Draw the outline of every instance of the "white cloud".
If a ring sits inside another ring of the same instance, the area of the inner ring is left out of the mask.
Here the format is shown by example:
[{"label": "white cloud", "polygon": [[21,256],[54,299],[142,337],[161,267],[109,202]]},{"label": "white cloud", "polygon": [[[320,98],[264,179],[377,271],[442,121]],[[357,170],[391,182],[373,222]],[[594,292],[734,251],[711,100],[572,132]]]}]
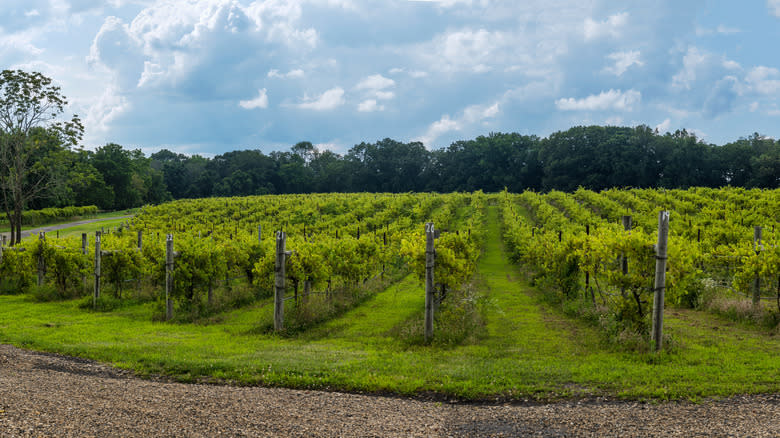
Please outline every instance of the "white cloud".
[{"label": "white cloud", "polygon": [[672,77],[672,86],[676,88],[681,88],[690,89],[692,84],[696,79],[700,71],[705,70],[707,65],[712,61],[712,55],[706,52],[701,51],[695,47],[689,47],[683,58],[683,68],[676,74]]},{"label": "white cloud", "polygon": [[599,22],[595,21],[591,18],[586,18],[584,22],[583,29],[584,35],[586,40],[591,40],[604,37],[619,38],[628,21],[629,14],[626,11],[609,16],[606,20]]},{"label": "white cloud", "polygon": [[280,73],[278,69],[273,69],[268,72],[267,77],[272,78],[280,78],[284,79],[291,78],[302,78],[306,75],[302,69],[293,69],[286,73]]},{"label": "white cloud", "polygon": [[445,133],[452,131],[460,130],[461,126],[457,121],[450,119],[450,115],[444,115],[441,119],[431,124],[425,134],[412,140],[417,141],[428,147],[440,136]]},{"label": "white cloud", "polygon": [[465,30],[453,31],[436,37],[432,47],[428,49],[429,62],[431,67],[450,72],[467,71],[478,73],[483,73],[490,70],[489,65],[503,60],[507,55],[502,53],[511,45],[512,38],[507,33],[499,31],[489,31],[484,29],[474,30],[467,29]]},{"label": "white cloud", "polygon": [[358,111],[363,112],[369,112],[382,111],[386,108],[382,105],[378,105],[376,99],[368,99],[358,104]]},{"label": "white cloud", "polygon": [[395,86],[395,81],[378,74],[365,77],[361,82],[356,85],[355,89],[365,91],[367,99],[360,103],[358,107],[359,111],[379,111],[384,110],[384,106],[377,106],[376,100],[389,100],[395,98],[395,93],[384,89]]},{"label": "white cloud", "polygon": [[780,17],[780,0],[767,0],[767,5],[769,9],[771,14],[775,15],[776,17]]},{"label": "white cloud", "polygon": [[424,71],[415,70],[407,71],[406,69],[397,67],[389,70],[389,74],[396,74],[407,73],[410,77],[415,78],[420,78],[427,77],[428,73]]},{"label": "white cloud", "polygon": [[365,90],[376,91],[395,86],[395,81],[391,79],[385,77],[380,74],[376,74],[367,77],[362,80],[356,87],[357,90]]},{"label": "white cloud", "polygon": [[377,91],[374,93],[376,98],[382,100],[387,100],[392,99],[395,97],[395,93],[391,91]]},{"label": "white cloud", "polygon": [[319,111],[330,110],[337,108],[345,103],[344,95],[345,93],[343,89],[339,87],[335,87],[326,91],[316,99],[312,99],[305,96],[303,103],[297,105],[298,108],[315,110]]},{"label": "white cloud", "polygon": [[497,102],[491,105],[471,105],[464,109],[460,117],[453,119],[448,115],[444,115],[437,121],[430,125],[425,134],[414,139],[413,141],[421,141],[426,147],[430,147],[435,140],[445,133],[453,131],[460,131],[469,125],[477,123],[496,116],[500,113],[499,103]]},{"label": "white cloud", "polygon": [[567,98],[562,98],[555,101],[555,105],[560,110],[569,111],[586,110],[584,111],[615,110],[632,111],[635,105],[639,104],[641,100],[641,92],[632,89],[625,91],[611,89],[608,91],[602,92],[598,95],[591,95],[583,99]]},{"label": "white cloud", "polygon": [[665,120],[658,124],[655,128],[658,132],[662,134],[668,132],[671,126],[671,120],[667,117]]},{"label": "white cloud", "polygon": [[778,69],[764,66],[759,66],[750,70],[745,77],[746,83],[750,86],[752,90],[759,94],[772,96],[776,95],[780,95],[780,72]]},{"label": "white cloud", "polygon": [[110,132],[110,124],[120,115],[127,112],[131,107],[126,98],[120,95],[115,87],[107,87],[97,101],[88,108],[86,116],[84,120],[85,130],[89,136],[97,133],[106,133]]},{"label": "white cloud", "polygon": [[466,108],[462,117],[463,121],[469,123],[473,123],[481,121],[488,118],[492,118],[496,116],[500,111],[498,102],[497,102],[492,105],[488,106],[480,105],[473,105]]},{"label": "white cloud", "polygon": [[259,94],[256,98],[249,100],[242,100],[238,103],[242,108],[250,110],[252,109],[263,108],[263,109],[267,108],[269,103],[268,100],[266,87],[259,90]]},{"label": "white cloud", "polygon": [[644,62],[640,58],[640,51],[636,50],[631,50],[633,51],[615,52],[607,55],[607,58],[614,61],[614,65],[603,68],[605,72],[613,74],[616,76],[620,76],[633,65],[643,66]]}]

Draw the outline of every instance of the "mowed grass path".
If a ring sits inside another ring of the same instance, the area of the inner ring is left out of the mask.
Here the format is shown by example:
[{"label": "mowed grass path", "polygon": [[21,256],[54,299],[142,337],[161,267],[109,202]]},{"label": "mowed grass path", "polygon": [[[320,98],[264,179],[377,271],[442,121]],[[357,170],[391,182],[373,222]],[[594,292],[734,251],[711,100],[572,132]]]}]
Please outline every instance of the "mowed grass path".
[{"label": "mowed grass path", "polygon": [[596,328],[571,320],[541,301],[540,293],[531,288],[508,262],[502,248],[496,207],[488,208],[486,246],[478,270],[487,295],[485,334],[472,344],[455,346],[419,345],[400,339],[397,331],[422,317],[424,295],[419,279],[410,275],[346,314],[290,338],[260,333],[260,321],[267,321],[272,310],[269,299],[229,313],[214,325],[172,324],[149,321],[151,304],[133,306],[109,313],[94,313],[79,309],[76,302],[34,304],[25,296],[0,296],[0,341],[23,347],[91,358],[148,374],[165,374],[182,381],[224,380],[236,383],[410,394],[433,392],[468,399],[547,399],[573,396],[604,395],[633,398],[682,398],[780,391],[780,340],[754,329],[731,326],[711,315],[667,309],[667,329],[678,347],[670,353],[648,354],[622,352],[602,343]]}]

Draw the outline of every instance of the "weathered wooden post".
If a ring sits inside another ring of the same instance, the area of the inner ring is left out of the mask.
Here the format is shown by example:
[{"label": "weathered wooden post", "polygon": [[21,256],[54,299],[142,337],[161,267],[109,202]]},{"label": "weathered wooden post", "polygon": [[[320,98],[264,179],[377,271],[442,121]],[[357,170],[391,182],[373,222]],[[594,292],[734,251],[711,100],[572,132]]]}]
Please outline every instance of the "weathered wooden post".
[{"label": "weathered wooden post", "polygon": [[[632,217],[625,215],[621,217],[621,221],[625,231],[630,232],[632,225]],[[627,258],[625,254],[621,254],[621,269],[624,276],[628,276],[628,262]],[[621,295],[625,297],[625,288],[621,287]]]},{"label": "weathered wooden post", "polygon": [[95,256],[94,271],[95,279],[94,283],[93,304],[93,308],[96,308],[97,301],[100,296],[100,288],[101,266],[101,232],[96,230],[95,235]]},{"label": "weathered wooden post", "polygon": [[658,237],[656,248],[656,265],[654,287],[654,299],[651,336],[654,351],[659,351],[662,349],[663,325],[663,315],[665,288],[665,278],[667,255],[667,248],[669,225],[669,211],[661,211],[659,214]]},{"label": "weathered wooden post", "polygon": [[[753,240],[754,246],[754,250],[757,256],[759,256],[762,249],[762,226],[754,226],[754,235]],[[760,274],[756,272],[756,275],[753,281],[753,293],[752,302],[755,307],[758,307],[760,304]]]},{"label": "weathered wooden post", "polygon": [[174,259],[173,234],[167,234],[166,237],[166,283],[165,287],[166,297],[166,321],[172,319],[173,315],[173,305],[171,297],[173,292],[174,282],[173,272],[174,266]]},{"label": "weathered wooden post", "polygon": [[278,231],[276,235],[276,254],[274,272],[275,272],[274,289],[274,330],[278,332],[284,329],[284,298],[286,283],[285,263],[288,253],[285,249],[286,241],[286,234],[282,231]]},{"label": "weathered wooden post", "polygon": [[429,341],[433,335],[434,301],[435,286],[434,285],[434,266],[435,262],[434,233],[434,224],[431,222],[425,224],[426,242],[426,251],[425,294],[425,311],[424,330],[425,342]]},{"label": "weathered wooden post", "polygon": [[307,277],[304,281],[303,290],[303,294],[301,298],[301,303],[305,303],[309,301],[309,296],[311,293],[311,278]]},{"label": "weathered wooden post", "polygon": [[44,283],[46,266],[45,268],[45,255],[44,255],[46,243],[45,238],[45,233],[40,231],[39,235],[39,239],[40,251],[38,256],[37,265],[37,284],[40,288]]},{"label": "weathered wooden post", "polygon": [[[82,233],[82,254],[86,256],[88,253],[88,242],[87,233]],[[87,287],[87,281],[86,274],[82,274],[83,291],[86,295]]]}]

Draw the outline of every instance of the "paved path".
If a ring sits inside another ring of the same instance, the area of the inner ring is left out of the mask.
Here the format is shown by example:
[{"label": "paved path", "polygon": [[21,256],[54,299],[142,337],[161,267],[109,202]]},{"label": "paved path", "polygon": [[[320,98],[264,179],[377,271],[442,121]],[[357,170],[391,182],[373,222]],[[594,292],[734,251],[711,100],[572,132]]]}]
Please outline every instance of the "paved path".
[{"label": "paved path", "polygon": [[[96,222],[120,219],[125,219],[132,218],[134,215],[127,215],[125,216],[119,216],[104,218],[87,219],[68,223],[55,224],[37,228],[24,230],[22,232],[22,238],[37,234],[41,232],[46,232],[46,233],[76,226],[88,224]],[[5,238],[10,240],[10,232],[0,233],[0,235],[7,237]]]}]

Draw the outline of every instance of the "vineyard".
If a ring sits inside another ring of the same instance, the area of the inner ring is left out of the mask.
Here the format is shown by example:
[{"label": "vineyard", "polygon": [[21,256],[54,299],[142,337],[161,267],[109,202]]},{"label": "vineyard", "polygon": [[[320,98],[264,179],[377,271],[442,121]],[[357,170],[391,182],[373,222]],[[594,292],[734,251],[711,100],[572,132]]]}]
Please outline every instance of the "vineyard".
[{"label": "vineyard", "polygon": [[677,307],[699,308],[711,293],[750,301],[757,310],[770,301],[774,301],[775,313],[769,317],[772,325],[777,325],[780,312],[780,248],[775,225],[780,225],[780,192],[737,189],[705,189],[659,191],[647,189],[609,190],[598,193],[581,189],[572,194],[553,191],[543,195],[531,192],[519,194],[501,193],[501,205],[505,239],[514,261],[533,270],[537,277],[551,283],[566,301],[584,297],[596,307],[608,308],[623,327],[644,333],[648,328],[652,302],[655,234],[658,228],[658,211],[670,211],[670,227],[666,302]]},{"label": "vineyard", "polygon": [[[444,233],[437,241],[436,288],[442,296],[451,288],[459,286],[472,275],[479,252],[482,215],[487,197],[480,193],[469,194],[427,195],[364,194],[360,195],[301,195],[183,200],[146,208],[130,222],[106,233],[67,239],[53,239],[42,236],[3,252],[0,268],[3,289],[7,292],[44,288],[49,294],[63,298],[82,296],[94,290],[93,308],[125,298],[138,299],[140,292],[161,290],[172,273],[167,306],[198,313],[208,313],[227,300],[249,302],[271,296],[274,290],[275,240],[283,232],[290,252],[285,268],[291,296],[297,306],[316,295],[360,294],[360,285],[376,278],[417,266],[421,276],[424,268],[417,262],[425,258],[424,222],[434,221]],[[166,248],[171,240],[175,249],[175,262],[167,258]],[[252,292],[242,297],[222,295],[236,294],[235,286]],[[147,298],[160,298],[161,294],[152,292]],[[166,320],[175,313],[171,307],[167,312]]]},{"label": "vineyard", "polygon": [[[660,191],[645,189],[535,193],[369,194],[316,194],[182,200],[145,208],[119,227],[73,237],[35,236],[0,251],[0,341],[126,364],[141,372],[162,372],[183,379],[215,378],[248,383],[404,392],[435,391],[471,398],[498,393],[510,398],[529,393],[571,395],[570,382],[577,382],[592,391],[635,396],[670,397],[778,390],[778,373],[776,333],[780,319],[780,250],[776,228],[780,221],[780,192],[728,188]],[[669,211],[668,252],[664,252],[668,350],[647,360],[659,252],[655,247],[660,211]],[[730,327],[715,343],[710,336],[722,317],[736,316],[747,328]],[[713,378],[719,359],[730,363],[729,379]],[[614,386],[616,370],[629,383],[631,390]],[[562,311],[569,323],[550,322],[548,314]],[[667,371],[655,367],[663,362],[676,364]],[[604,339],[618,351],[603,350]],[[579,333],[598,333],[592,340]]]}]

